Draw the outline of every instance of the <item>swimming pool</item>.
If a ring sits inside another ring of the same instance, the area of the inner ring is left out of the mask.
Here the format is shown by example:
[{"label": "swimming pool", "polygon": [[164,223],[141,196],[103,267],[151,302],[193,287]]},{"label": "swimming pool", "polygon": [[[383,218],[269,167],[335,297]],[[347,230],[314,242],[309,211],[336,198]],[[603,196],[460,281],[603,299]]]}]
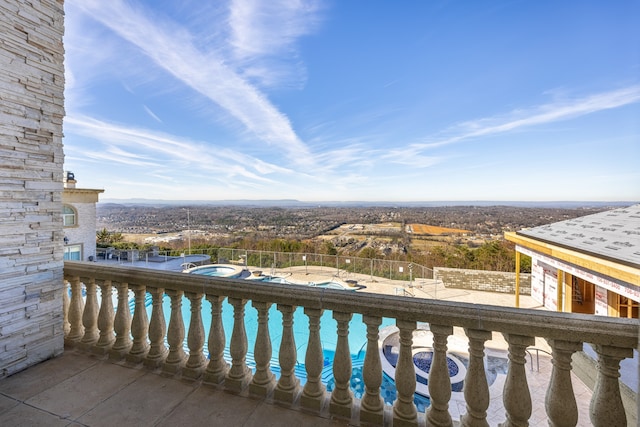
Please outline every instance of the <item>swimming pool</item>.
[{"label": "swimming pool", "polygon": [[348,288],[340,283],[335,281],[315,282],[311,282],[301,283],[297,282],[289,281],[282,277],[272,276],[260,276],[257,278],[250,278],[248,279],[256,282],[269,283],[304,286],[323,288],[342,290],[356,290],[356,288]]},{"label": "swimming pool", "polygon": [[[362,372],[367,341],[365,325],[360,314],[354,314],[349,324],[349,347],[352,360],[352,368],[351,388],[356,398],[361,398],[364,391]],[[333,362],[337,344],[337,322],[333,319],[331,311],[325,311],[321,317],[319,334],[323,350],[323,362],[322,381],[330,392],[333,388]],[[304,314],[303,307],[296,307],[293,318],[293,331],[297,354],[295,374],[303,386],[306,382],[305,357],[308,345],[309,325],[308,317]],[[280,375],[279,360],[279,350],[282,339],[282,315],[274,303],[269,310],[269,331],[272,347],[271,369],[277,379]],[[245,306],[245,325],[247,344],[246,365],[255,372],[254,350],[258,327],[257,310],[248,302]],[[225,300],[222,305],[222,318],[224,327],[225,343],[224,357],[227,362],[231,361],[229,347],[233,326],[233,307]],[[201,310],[205,336],[204,351],[208,358],[208,346],[206,340],[209,334],[211,318],[211,304],[204,298]],[[396,396],[395,384],[392,379],[385,374],[381,388],[381,395],[387,404],[392,404]],[[183,298],[181,310],[186,332],[189,328],[191,313],[189,299]],[[167,325],[169,325],[171,309],[169,296],[165,295],[163,299],[163,308]],[[147,294],[145,302],[149,319],[151,319],[152,301],[150,294]],[[416,395],[416,404],[423,408],[428,404],[428,399]],[[380,328],[395,324],[395,319],[383,318]],[[187,338],[185,334],[184,348],[188,353]],[[134,305],[130,294],[130,307],[133,314]]]},{"label": "swimming pool", "polygon": [[185,273],[218,277],[235,278],[242,276],[243,268],[231,265],[226,265],[210,264],[202,266],[194,267],[183,271]]},{"label": "swimming pool", "polygon": [[[352,375],[350,381],[350,387],[356,398],[362,398],[364,391],[363,368],[367,344],[366,327],[360,314],[354,314],[349,324],[349,348],[352,361]],[[323,368],[321,376],[322,383],[326,385],[328,392],[334,389],[333,364],[337,343],[337,322],[333,319],[331,311],[325,311],[321,317],[319,334],[323,351]],[[305,358],[308,344],[308,317],[304,314],[303,307],[296,307],[293,318],[293,331],[297,355],[295,374],[303,386],[306,382]],[[278,379],[280,375],[279,360],[279,350],[282,338],[282,315],[277,309],[277,304],[270,306],[268,324],[272,347],[271,370]],[[244,319],[247,342],[246,364],[255,373],[254,351],[258,327],[257,310],[248,302],[245,306],[245,315]],[[225,338],[224,359],[230,363],[231,359],[229,348],[233,326],[233,307],[225,300],[222,304],[222,316]],[[383,375],[380,394],[386,404],[392,405],[396,398],[396,390],[393,378],[383,370]],[[211,304],[203,298],[201,312],[204,329],[204,353],[208,356],[208,345],[206,341],[209,334],[211,319]],[[189,329],[191,314],[189,300],[185,297],[182,301],[181,312],[186,333]],[[424,411],[429,405],[430,399],[417,393],[413,397],[419,411]],[[167,327],[170,321],[171,308],[170,297],[163,295],[163,309]],[[151,294],[147,293],[145,299],[148,319],[151,320],[152,302]],[[395,324],[395,319],[383,318],[380,326],[381,338],[384,328]],[[129,304],[132,315],[135,307],[133,293],[129,290]],[[185,333],[183,347],[188,354],[189,350],[187,343],[188,337]],[[114,307],[118,308],[116,296],[114,292]]]}]

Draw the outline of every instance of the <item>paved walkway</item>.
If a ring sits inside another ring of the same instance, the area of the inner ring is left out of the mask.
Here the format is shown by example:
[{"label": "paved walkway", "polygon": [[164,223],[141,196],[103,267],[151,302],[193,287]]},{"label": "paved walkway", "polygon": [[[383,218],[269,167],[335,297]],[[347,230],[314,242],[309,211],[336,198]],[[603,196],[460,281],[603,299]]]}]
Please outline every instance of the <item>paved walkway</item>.
[{"label": "paved walkway", "polygon": [[343,426],[349,425],[349,421],[337,421],[278,406],[267,400],[231,394],[214,387],[197,382],[168,378],[144,368],[112,363],[68,348],[62,356],[45,362],[5,379],[0,380],[0,426],[6,427],[21,426],[30,427],[81,426],[104,427],[121,426],[156,426],[160,427],[187,426],[263,427],[276,426],[303,426],[308,427]]}]

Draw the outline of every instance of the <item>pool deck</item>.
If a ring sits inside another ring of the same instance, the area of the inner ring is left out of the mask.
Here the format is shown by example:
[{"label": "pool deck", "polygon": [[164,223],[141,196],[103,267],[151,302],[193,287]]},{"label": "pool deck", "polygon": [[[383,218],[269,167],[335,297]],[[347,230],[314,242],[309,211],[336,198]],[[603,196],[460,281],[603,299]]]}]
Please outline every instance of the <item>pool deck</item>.
[{"label": "pool deck", "polygon": [[[336,426],[357,425],[358,409],[354,410],[352,420],[333,420],[328,413],[326,404],[323,416],[319,417],[305,413],[298,408],[286,408],[273,403],[271,398],[259,398],[232,394],[216,387],[180,378],[169,378],[140,366],[118,363],[68,348],[62,356],[47,361],[0,381],[0,426],[131,426],[216,425],[249,427],[266,426]],[[363,287],[355,291],[388,294],[412,293],[414,297],[505,306],[514,306],[514,295],[444,288],[443,284],[425,280],[416,280],[411,287],[405,282],[390,282],[383,279],[349,274],[335,275],[333,271],[298,267],[277,272],[303,282],[320,282],[338,278],[344,280],[355,280]],[[531,360],[527,359],[527,375],[534,408],[529,425],[547,425],[544,401],[552,366],[550,357],[541,353],[539,357],[539,371],[530,369]],[[591,392],[577,377],[573,376],[573,385],[578,405],[580,426],[589,425],[588,410]],[[493,426],[505,420],[500,383],[491,388],[491,400],[488,412],[488,423]],[[487,342],[487,354],[507,357],[506,344],[500,334],[494,334],[493,340]],[[456,420],[466,411],[464,402],[452,398],[449,411]],[[521,307],[544,309],[530,297],[522,296],[520,300]],[[452,345],[464,339],[464,332],[455,327]],[[391,408],[386,406],[385,425],[391,425]],[[536,347],[549,349],[543,340],[537,340]],[[456,351],[467,351],[462,344]]]}]

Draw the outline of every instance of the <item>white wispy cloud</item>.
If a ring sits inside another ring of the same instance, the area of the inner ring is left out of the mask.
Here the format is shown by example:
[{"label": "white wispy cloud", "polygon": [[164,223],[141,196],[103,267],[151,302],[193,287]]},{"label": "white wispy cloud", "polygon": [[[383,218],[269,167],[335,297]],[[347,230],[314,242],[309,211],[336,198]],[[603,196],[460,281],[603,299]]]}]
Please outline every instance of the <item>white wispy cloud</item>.
[{"label": "white wispy cloud", "polygon": [[143,107],[146,113],[155,120],[160,123],[162,123],[162,121],[148,106],[144,105],[143,106]]},{"label": "white wispy cloud", "polygon": [[201,174],[213,174],[221,179],[231,179],[239,176],[251,181],[266,183],[275,182],[267,176],[272,173],[291,174],[290,170],[224,147],[219,147],[159,132],[109,123],[87,117],[68,116],[65,120],[65,131],[99,141],[106,147],[102,150],[67,147],[73,156],[106,160],[127,165],[153,167],[159,170],[171,169],[174,164],[188,165],[189,169]]},{"label": "white wispy cloud", "polygon": [[147,56],[157,65],[184,84],[190,87],[222,108],[262,141],[281,150],[293,162],[299,164],[308,164],[311,154],[307,146],[297,135],[288,117],[277,109],[268,98],[238,72],[228,66],[225,58],[214,48],[204,51],[197,47],[191,34],[184,28],[164,17],[153,16],[151,11],[138,8],[120,0],[106,2],[95,0],[83,0],[76,3],[83,11],[135,46]]},{"label": "white wispy cloud", "polygon": [[232,0],[230,7],[230,16],[229,21],[232,31],[232,37],[231,42],[236,51],[236,55],[242,57],[249,57],[268,56],[293,50],[293,46],[298,39],[314,30],[318,22],[319,1],[310,0],[301,0],[297,1],[283,0],[274,0],[267,2],[260,0]]},{"label": "white wispy cloud", "polygon": [[243,75],[263,85],[268,86],[285,83],[289,85],[302,82],[305,77],[304,66],[297,58],[296,44],[300,37],[311,33],[318,27],[320,6],[317,0],[274,0],[270,1],[254,0],[232,0],[229,7],[229,15],[230,43],[234,60],[242,70]]},{"label": "white wispy cloud", "polygon": [[463,123],[458,127],[467,133],[460,134],[457,138],[467,138],[507,132],[520,128],[567,120],[601,111],[607,110],[639,102],[640,98],[640,86],[632,86],[621,89],[587,96],[581,98],[564,100],[530,109],[514,112],[507,117],[489,118]]},{"label": "white wispy cloud", "polygon": [[549,104],[517,110],[505,115],[485,118],[460,123],[434,136],[427,138],[428,142],[410,144],[403,148],[390,151],[382,157],[398,163],[419,167],[432,165],[437,159],[422,154],[427,150],[472,139],[516,131],[550,123],[574,119],[583,116],[640,102],[640,84],[619,89],[572,99],[561,99]]}]

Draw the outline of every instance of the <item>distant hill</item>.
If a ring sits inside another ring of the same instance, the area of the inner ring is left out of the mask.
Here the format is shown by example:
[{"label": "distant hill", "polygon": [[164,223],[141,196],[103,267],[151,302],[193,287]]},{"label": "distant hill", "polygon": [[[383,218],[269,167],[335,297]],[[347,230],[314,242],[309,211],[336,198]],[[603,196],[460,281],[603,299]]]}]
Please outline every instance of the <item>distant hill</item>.
[{"label": "distant hill", "polygon": [[246,199],[234,200],[176,200],[138,199],[102,199],[99,204],[104,207],[117,205],[128,206],[142,205],[156,207],[183,206],[211,206],[276,207],[304,208],[315,207],[433,207],[456,206],[506,206],[531,208],[535,207],[546,208],[563,208],[570,209],[586,207],[615,207],[628,206],[639,203],[636,201],[515,201],[485,201],[481,200],[471,201],[414,201],[398,202],[376,201],[325,201],[321,202],[307,201],[301,201],[293,199],[261,200],[250,200]]}]

